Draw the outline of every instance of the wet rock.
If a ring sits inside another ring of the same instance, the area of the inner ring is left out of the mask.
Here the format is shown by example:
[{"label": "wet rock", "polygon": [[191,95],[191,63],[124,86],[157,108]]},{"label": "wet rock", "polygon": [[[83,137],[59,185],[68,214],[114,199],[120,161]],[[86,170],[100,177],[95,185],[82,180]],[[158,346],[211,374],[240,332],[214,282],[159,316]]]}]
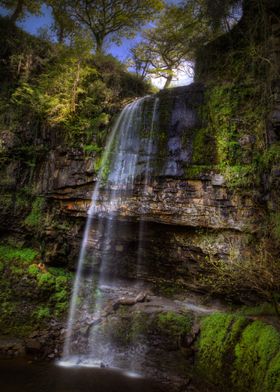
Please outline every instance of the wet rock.
[{"label": "wet rock", "polygon": [[0,357],[13,357],[24,356],[26,353],[24,342],[20,340],[16,339],[7,339],[3,338],[5,339],[0,339]]},{"label": "wet rock", "polygon": [[42,348],[41,342],[39,340],[35,339],[29,339],[25,340],[25,345],[27,353],[32,353],[30,354],[39,353]]}]

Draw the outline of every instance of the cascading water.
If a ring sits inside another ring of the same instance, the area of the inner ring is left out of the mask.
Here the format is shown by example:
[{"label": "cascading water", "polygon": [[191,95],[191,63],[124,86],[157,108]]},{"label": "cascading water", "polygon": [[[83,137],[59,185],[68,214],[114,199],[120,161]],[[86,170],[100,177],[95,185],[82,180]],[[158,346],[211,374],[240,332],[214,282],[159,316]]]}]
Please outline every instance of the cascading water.
[{"label": "cascading water", "polygon": [[[114,266],[109,265],[110,273],[110,279],[107,278],[109,260],[113,257],[110,245],[112,234],[117,230],[118,220],[118,211],[123,208],[123,201],[133,190],[135,179],[139,174],[136,169],[141,167],[140,174],[144,179],[143,195],[145,194],[151,175],[151,158],[156,154],[156,146],[153,138],[157,121],[158,97],[152,101],[152,115],[147,119],[143,119],[143,107],[151,98],[145,97],[126,106],[116,122],[106,146],[96,184],[92,195],[92,199],[81,247],[69,314],[62,363],[69,366],[77,364],[91,366],[104,364],[111,367],[119,367],[134,370],[133,360],[128,359],[127,353],[117,352],[109,338],[105,338],[101,327],[106,311],[106,305],[115,290],[120,296],[123,288],[122,283],[116,277]],[[96,277],[95,255],[90,251],[90,244],[96,240],[91,237],[93,222],[98,223],[96,232],[99,238],[101,257],[98,277]],[[139,226],[139,247],[137,265],[141,260],[141,254],[140,249],[143,231],[143,225],[142,220]],[[132,349],[134,356],[137,343]]]}]

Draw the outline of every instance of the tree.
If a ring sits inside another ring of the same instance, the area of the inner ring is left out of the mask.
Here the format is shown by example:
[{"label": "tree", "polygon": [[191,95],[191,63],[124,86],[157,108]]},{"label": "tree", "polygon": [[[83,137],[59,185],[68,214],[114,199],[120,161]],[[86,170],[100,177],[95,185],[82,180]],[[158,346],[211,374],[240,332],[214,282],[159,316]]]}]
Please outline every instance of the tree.
[{"label": "tree", "polygon": [[204,15],[208,17],[211,26],[214,31],[223,31],[225,32],[231,30],[232,24],[236,23],[238,19],[241,15],[242,11],[241,11],[244,1],[240,0],[205,0],[201,2],[201,8]]},{"label": "tree", "polygon": [[131,52],[134,66],[138,75],[143,78],[153,74],[157,77],[162,77],[166,79],[165,88],[169,86],[177,71],[184,69],[186,61],[192,61],[194,57],[194,44],[200,37],[205,35],[208,28],[206,20],[198,17],[197,12],[197,1],[189,1],[186,6],[168,6],[158,21],[157,25],[154,28],[148,29],[143,33],[143,41],[134,47]]},{"label": "tree", "polygon": [[58,42],[61,43],[65,42],[66,38],[68,38],[75,33],[76,27],[75,22],[72,20],[67,11],[67,5],[65,1],[53,0],[48,0],[47,4],[51,7],[53,18],[53,22],[52,29],[56,34]]},{"label": "tree", "polygon": [[94,39],[96,50],[98,53],[103,51],[105,42],[119,42],[124,37],[132,38],[138,29],[147,22],[155,19],[155,15],[163,8],[163,4],[162,0],[98,0],[94,1],[80,0],[65,0],[66,9],[72,20],[78,23],[90,31]]},{"label": "tree", "polygon": [[42,2],[41,0],[0,0],[0,6],[12,11],[11,15],[9,17],[12,23],[14,23],[18,20],[24,18],[25,14],[28,12],[36,15],[40,14]]}]

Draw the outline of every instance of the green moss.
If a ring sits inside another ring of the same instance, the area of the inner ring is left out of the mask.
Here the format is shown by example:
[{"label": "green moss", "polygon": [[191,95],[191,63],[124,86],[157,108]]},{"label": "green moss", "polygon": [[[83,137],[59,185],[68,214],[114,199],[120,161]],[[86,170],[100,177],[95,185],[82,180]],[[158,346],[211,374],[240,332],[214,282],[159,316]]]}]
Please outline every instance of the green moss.
[{"label": "green moss", "polygon": [[206,174],[216,172],[220,173],[220,169],[219,166],[215,165],[190,165],[185,168],[185,174],[186,178],[191,179],[196,179],[201,177],[201,175],[205,176]]},{"label": "green moss", "polygon": [[192,325],[192,321],[191,317],[187,314],[182,314],[170,311],[161,313],[157,316],[157,322],[156,320],[157,328],[161,334],[166,335],[172,339],[176,340],[179,344],[182,337],[189,333]]},{"label": "green moss", "polygon": [[260,158],[260,162],[262,166],[264,169],[268,169],[275,164],[279,164],[280,152],[280,144],[279,142],[272,145],[267,149],[264,151]]},{"label": "green moss", "polygon": [[37,197],[32,204],[32,209],[29,215],[25,218],[24,223],[29,227],[35,228],[40,226],[39,225],[42,223],[42,212],[44,201],[44,199],[40,197]]},{"label": "green moss", "polygon": [[[205,103],[201,110],[201,115],[205,126],[195,132],[193,143],[193,161],[194,165],[215,165],[220,166],[220,172],[225,175],[228,184],[233,187],[249,187],[259,181],[259,177],[260,171],[258,167],[257,157],[264,151],[263,134],[265,114],[265,107],[259,98],[262,93],[259,86],[248,83],[247,84],[231,83],[225,83],[214,84],[207,89]],[[275,155],[275,152],[271,152],[271,155]]]},{"label": "green moss", "polygon": [[260,184],[260,177],[255,173],[259,173],[255,164],[249,164],[247,165],[241,165],[225,166],[221,167],[221,171],[224,176],[226,181],[226,185],[230,188],[248,188],[252,186],[256,186]]},{"label": "green moss", "polygon": [[50,309],[46,306],[40,306],[34,311],[33,316],[37,321],[41,321],[47,319],[49,319],[51,315]]},{"label": "green moss", "polygon": [[275,316],[275,307],[270,303],[262,303],[262,304],[255,306],[251,307],[247,306],[245,306],[239,310],[238,314],[245,316]]},{"label": "green moss", "polygon": [[28,274],[32,276],[37,276],[40,272],[40,271],[37,265],[35,264],[31,264],[28,268]]},{"label": "green moss", "polygon": [[279,391],[280,379],[280,335],[274,327],[259,321],[252,321],[238,315],[230,314],[218,313],[206,317],[202,320],[201,327],[201,333],[198,344],[197,366],[196,366],[198,375],[217,387],[225,391],[252,392],[266,392]]},{"label": "green moss", "polygon": [[22,336],[37,328],[42,326],[51,317],[62,317],[68,308],[70,295],[70,286],[73,274],[66,271],[61,268],[50,268],[49,270],[40,262],[38,252],[29,248],[20,248],[0,245],[0,262],[3,267],[3,272],[0,277],[0,328],[3,333],[18,334]]},{"label": "green moss", "polygon": [[48,290],[55,286],[55,277],[49,272],[45,272],[38,274],[37,277],[38,286],[42,288],[43,289]]},{"label": "green moss", "polygon": [[269,364],[268,368],[264,382],[264,391],[271,392],[279,392],[280,390],[280,351]]},{"label": "green moss", "polygon": [[226,376],[227,358],[231,356],[232,351],[242,329],[246,323],[246,318],[235,316],[231,314],[216,313],[203,319],[201,326],[201,333],[198,345],[197,372],[215,385],[223,384]]},{"label": "green moss", "polygon": [[96,144],[87,144],[89,145],[84,145],[83,148],[86,153],[91,153],[93,152],[98,153],[102,152],[102,147],[101,147]]},{"label": "green moss", "polygon": [[265,391],[263,387],[270,362],[280,350],[280,335],[272,326],[267,325],[260,321],[255,321],[244,329],[240,342],[235,346],[235,353],[234,370],[232,374],[233,383],[237,391],[256,391],[263,392]]},{"label": "green moss", "polygon": [[216,159],[216,150],[215,139],[213,133],[210,133],[210,129],[206,128],[200,128],[195,131],[194,136],[193,143],[193,147],[192,164],[197,165],[210,165],[215,163]]},{"label": "green moss", "polygon": [[9,262],[12,261],[17,260],[24,263],[30,263],[38,256],[38,252],[36,250],[29,248],[18,248],[2,245],[0,245],[0,260]]}]

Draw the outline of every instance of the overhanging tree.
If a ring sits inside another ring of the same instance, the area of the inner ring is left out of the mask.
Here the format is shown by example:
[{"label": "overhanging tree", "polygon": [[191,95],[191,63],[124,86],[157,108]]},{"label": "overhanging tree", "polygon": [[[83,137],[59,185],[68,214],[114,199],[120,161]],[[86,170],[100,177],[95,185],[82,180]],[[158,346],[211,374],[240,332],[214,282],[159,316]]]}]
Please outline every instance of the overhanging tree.
[{"label": "overhanging tree", "polygon": [[1,6],[9,10],[11,10],[11,14],[9,16],[10,20],[14,23],[18,20],[23,19],[26,14],[27,13],[36,14],[40,14],[41,8],[43,2],[40,0],[0,0],[0,6]]},{"label": "overhanging tree", "polygon": [[53,0],[48,0],[47,3],[50,7],[52,11],[53,20],[52,29],[55,33],[57,37],[58,42],[61,43],[65,42],[66,38],[68,38],[73,35],[76,30],[76,26],[74,21],[72,20],[67,11],[67,5],[65,1]]},{"label": "overhanging tree", "polygon": [[199,2],[191,0],[186,5],[174,6],[168,6],[165,11],[161,16],[157,24],[154,28],[148,29],[143,33],[143,41],[136,45],[132,50],[132,61],[138,75],[144,78],[153,75],[157,77],[162,77],[166,79],[164,88],[167,88],[178,71],[186,69],[185,65],[187,61],[192,61],[194,57],[194,52],[195,44],[201,37],[205,35],[208,29],[208,25],[205,18],[200,18],[198,14],[200,11],[196,4]]},{"label": "overhanging tree", "polygon": [[97,52],[103,52],[105,43],[114,42],[119,43],[123,37],[130,38],[134,37],[138,29],[144,25],[149,21],[154,20],[159,11],[163,8],[163,0],[98,0],[94,1],[82,0],[67,0],[64,2],[68,13],[73,20],[89,30],[93,36]]}]

